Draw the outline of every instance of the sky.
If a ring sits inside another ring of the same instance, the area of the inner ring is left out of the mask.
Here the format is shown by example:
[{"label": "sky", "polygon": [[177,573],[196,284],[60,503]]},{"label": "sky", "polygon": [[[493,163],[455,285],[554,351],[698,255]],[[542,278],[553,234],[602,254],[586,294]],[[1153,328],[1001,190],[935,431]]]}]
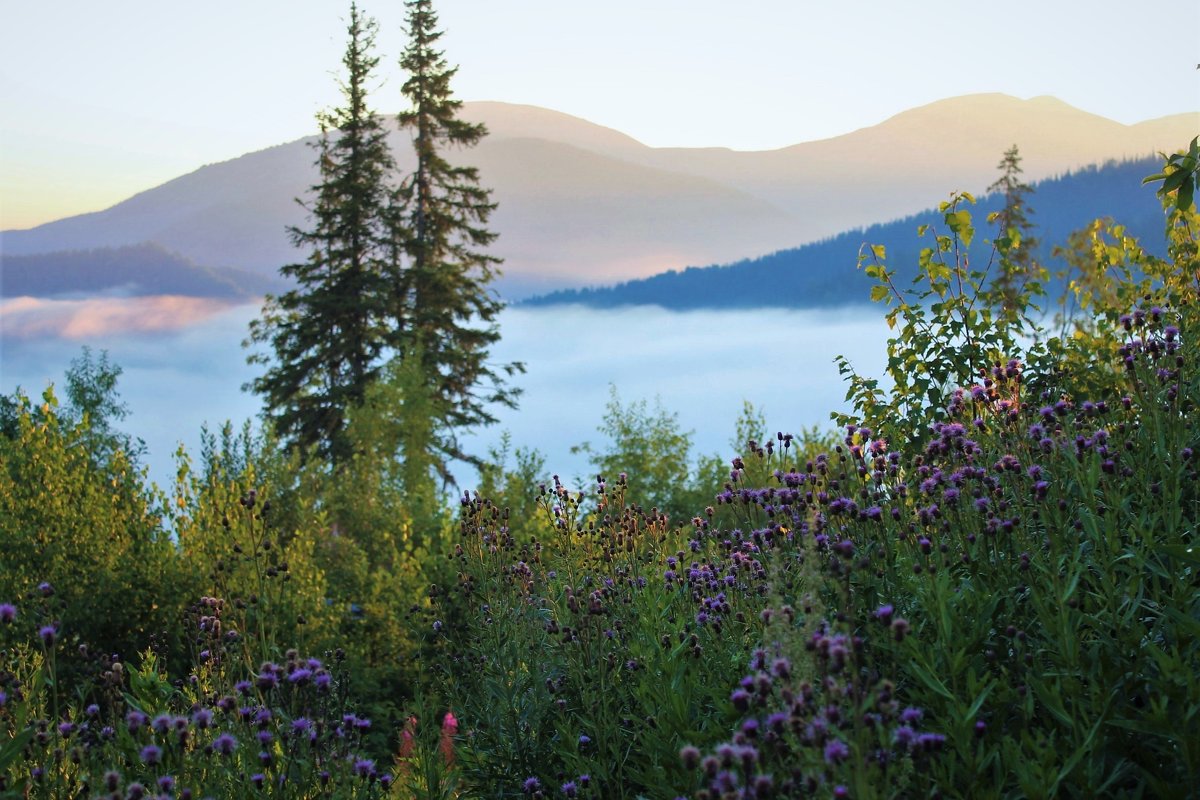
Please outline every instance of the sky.
[{"label": "sky", "polygon": [[[1199,3],[1194,0],[1093,0],[1086,2],[1014,0],[999,4],[953,0],[859,0],[853,3],[793,0],[436,0],[447,58],[460,68],[452,87],[463,100],[494,100],[543,106],[622,131],[651,146],[721,146],[747,150],[767,149],[843,134],[935,100],[981,92],[1002,92],[1024,98],[1047,95],[1126,124],[1200,109]],[[336,82],[348,3],[337,0],[108,0],[0,0],[0,229],[21,228],[105,207],[196,168],[311,134],[316,112],[337,102]],[[362,0],[361,8],[379,20],[381,66],[372,105],[381,113],[399,111],[401,76],[395,62],[404,44],[402,2]]]}]

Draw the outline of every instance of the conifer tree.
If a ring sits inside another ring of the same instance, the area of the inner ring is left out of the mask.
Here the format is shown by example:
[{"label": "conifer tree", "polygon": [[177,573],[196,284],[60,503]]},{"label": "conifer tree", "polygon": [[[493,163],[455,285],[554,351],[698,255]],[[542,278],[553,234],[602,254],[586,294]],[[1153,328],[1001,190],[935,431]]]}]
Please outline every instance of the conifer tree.
[{"label": "conifer tree", "polygon": [[249,362],[268,365],[268,370],[246,387],[263,396],[267,412],[282,440],[304,452],[313,447],[335,467],[351,454],[345,431],[347,410],[363,400],[367,387],[379,371],[379,356],[386,343],[385,323],[395,324],[400,314],[388,305],[397,299],[390,294],[387,278],[393,274],[395,223],[389,214],[392,194],[388,181],[395,167],[382,122],[368,109],[367,86],[379,59],[372,52],[378,24],[352,4],[347,28],[348,42],[343,58],[342,106],[317,115],[322,133],[314,145],[319,176],[310,204],[299,201],[309,211],[309,227],[288,229],[295,246],[310,251],[307,260],[282,267],[280,273],[294,280],[295,288],[267,300],[262,318],[252,323],[249,344],[267,345],[272,352],[252,354]]},{"label": "conifer tree", "polygon": [[1002,314],[1012,317],[1027,305],[1020,298],[1026,286],[1040,270],[1032,255],[1039,241],[1032,235],[1033,225],[1030,218],[1033,212],[1026,199],[1035,190],[1022,180],[1018,146],[1015,144],[1005,152],[997,167],[1002,175],[988,187],[988,192],[1001,192],[1004,197],[1004,207],[991,218],[997,224],[1001,237],[1008,238],[1011,244],[1000,264],[1000,270],[993,280],[989,289],[994,304]]},{"label": "conifer tree", "polygon": [[457,443],[456,432],[468,427],[496,422],[488,407],[496,402],[514,408],[518,391],[508,386],[506,378],[524,370],[520,363],[493,366],[488,362],[489,348],[500,338],[495,319],[504,305],[489,286],[498,274],[499,259],[485,251],[497,236],[486,225],[495,206],[488,190],[480,186],[477,168],[452,165],[447,159],[448,149],[473,147],[486,135],[486,127],[458,118],[462,102],[453,98],[450,82],[458,68],[449,66],[437,45],[442,35],[430,0],[409,0],[406,5],[409,40],[400,62],[408,77],[402,89],[410,107],[398,116],[401,129],[410,131],[416,156],[416,170],[401,183],[398,199],[402,211],[397,218],[407,258],[404,271],[396,276],[396,285],[405,298],[406,319],[393,320],[391,346],[400,359],[413,355],[420,359],[435,423],[434,444],[439,469],[447,479],[446,461],[453,458],[476,462]]}]

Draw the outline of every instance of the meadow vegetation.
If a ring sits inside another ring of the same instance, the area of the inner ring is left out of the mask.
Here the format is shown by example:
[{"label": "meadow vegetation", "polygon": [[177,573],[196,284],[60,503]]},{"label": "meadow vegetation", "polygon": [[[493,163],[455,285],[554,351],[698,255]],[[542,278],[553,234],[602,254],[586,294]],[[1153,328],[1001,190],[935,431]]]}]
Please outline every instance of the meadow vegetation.
[{"label": "meadow vegetation", "polygon": [[[751,407],[737,425],[738,457],[697,460],[672,414],[614,395],[590,454],[596,481],[576,488],[549,474],[539,454],[507,445],[484,461],[476,489],[453,495],[410,479],[387,441],[388,394],[371,395],[346,418],[347,461],[335,472],[247,429],[209,432],[199,454],[180,453],[173,486],[149,484],[134,441],[119,433],[118,367],[86,351],[69,375],[65,397],[11,395],[0,413],[0,797],[410,797],[781,798],[1189,796],[1200,773],[1200,556],[1197,546],[1200,258],[1192,160],[1176,155],[1162,174],[1168,258],[1151,257],[1113,222],[1098,222],[1065,246],[1069,295],[1054,315],[1046,311],[1039,266],[1021,262],[1019,230],[998,230],[981,248],[968,194],[945,203],[941,228],[928,230],[914,285],[902,288],[881,249],[866,247],[862,261],[893,328],[886,376],[861,376],[843,361],[851,408],[832,432],[771,433]],[[996,295],[995,275],[1017,264],[1027,272]],[[763,353],[786,380],[786,348]]]}]

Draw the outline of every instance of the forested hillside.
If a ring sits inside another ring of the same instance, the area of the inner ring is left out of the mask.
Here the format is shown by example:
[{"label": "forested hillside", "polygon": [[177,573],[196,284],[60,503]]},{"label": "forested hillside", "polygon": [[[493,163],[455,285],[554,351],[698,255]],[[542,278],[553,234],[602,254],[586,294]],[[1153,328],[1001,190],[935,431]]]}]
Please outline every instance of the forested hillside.
[{"label": "forested hillside", "polygon": [[[899,266],[899,276],[904,284],[916,275],[917,253],[930,242],[913,237],[913,231],[920,225],[940,226],[943,216],[934,208],[893,222],[852,230],[819,242],[721,266],[693,267],[606,287],[559,291],[523,301],[530,306],[576,303],[597,307],[656,305],[671,309],[780,307],[805,308],[865,303],[872,282],[855,267],[863,244],[885,246],[889,261]],[[1037,258],[1053,268],[1064,263],[1052,256],[1053,247],[1065,245],[1069,235],[1097,218],[1117,218],[1132,235],[1152,244],[1160,238],[1161,210],[1153,193],[1140,185],[1141,177],[1153,171],[1160,160],[1156,157],[1097,165],[1036,183],[1028,202],[1033,210],[1031,217],[1039,243]],[[1005,198],[997,193],[980,198],[972,213],[981,220],[1003,208]],[[975,268],[989,255],[988,242],[981,240],[974,243]],[[980,223],[982,239],[995,238],[995,227]]]}]

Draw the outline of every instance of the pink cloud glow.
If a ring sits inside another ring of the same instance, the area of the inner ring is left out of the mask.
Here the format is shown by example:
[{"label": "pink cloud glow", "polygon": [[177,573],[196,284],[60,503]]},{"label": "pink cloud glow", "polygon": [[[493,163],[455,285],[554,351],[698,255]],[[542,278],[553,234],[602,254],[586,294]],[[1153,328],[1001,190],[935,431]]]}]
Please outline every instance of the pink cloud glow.
[{"label": "pink cloud glow", "polygon": [[168,332],[178,330],[203,321],[233,306],[229,301],[169,295],[129,298],[94,298],[75,300],[42,299],[29,297],[20,297],[0,302],[0,337],[18,339],[26,339],[50,337],[77,341],[111,334]]}]

